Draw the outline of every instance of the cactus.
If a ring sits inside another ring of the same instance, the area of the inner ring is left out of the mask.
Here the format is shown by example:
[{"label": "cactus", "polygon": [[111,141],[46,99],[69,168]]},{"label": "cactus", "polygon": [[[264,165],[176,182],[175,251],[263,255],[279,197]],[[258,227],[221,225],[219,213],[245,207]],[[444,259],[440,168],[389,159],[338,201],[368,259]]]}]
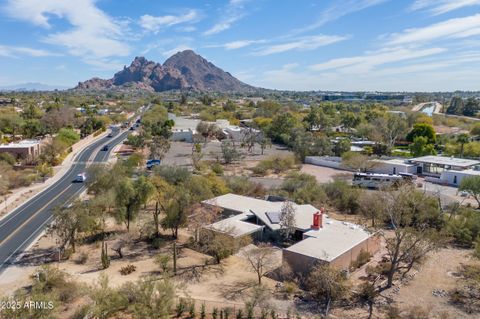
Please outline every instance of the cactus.
[{"label": "cactus", "polygon": [[177,273],[177,251],[176,242],[173,242],[173,269],[175,276]]},{"label": "cactus", "polygon": [[107,246],[107,242],[106,244],[103,240],[102,242],[101,261],[103,269],[107,269],[110,265],[110,259],[108,255]]}]

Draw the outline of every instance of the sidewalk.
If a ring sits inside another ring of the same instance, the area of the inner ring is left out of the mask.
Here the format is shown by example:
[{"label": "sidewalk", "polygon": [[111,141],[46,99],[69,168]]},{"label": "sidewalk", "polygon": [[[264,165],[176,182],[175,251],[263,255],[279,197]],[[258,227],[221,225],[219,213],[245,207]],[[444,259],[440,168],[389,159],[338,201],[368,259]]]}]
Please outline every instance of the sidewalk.
[{"label": "sidewalk", "polygon": [[75,157],[85,148],[96,141],[104,137],[108,134],[108,130],[96,136],[90,135],[73,145],[72,146],[72,152],[67,155],[61,165],[54,167],[54,175],[43,182],[33,184],[27,187],[19,188],[12,191],[12,194],[9,194],[5,202],[5,198],[1,198],[0,207],[0,220],[3,218],[15,209],[42,191],[55,183],[63,177],[71,167],[74,162]]}]

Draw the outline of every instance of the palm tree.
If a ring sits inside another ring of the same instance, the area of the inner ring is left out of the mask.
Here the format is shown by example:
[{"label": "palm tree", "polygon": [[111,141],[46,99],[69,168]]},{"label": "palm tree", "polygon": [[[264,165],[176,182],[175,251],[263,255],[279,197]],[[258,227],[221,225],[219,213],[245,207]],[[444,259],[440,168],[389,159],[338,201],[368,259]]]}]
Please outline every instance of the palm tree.
[{"label": "palm tree", "polygon": [[470,137],[468,134],[462,133],[457,136],[457,142],[460,143],[460,157],[463,158],[464,150],[464,145],[470,141]]}]

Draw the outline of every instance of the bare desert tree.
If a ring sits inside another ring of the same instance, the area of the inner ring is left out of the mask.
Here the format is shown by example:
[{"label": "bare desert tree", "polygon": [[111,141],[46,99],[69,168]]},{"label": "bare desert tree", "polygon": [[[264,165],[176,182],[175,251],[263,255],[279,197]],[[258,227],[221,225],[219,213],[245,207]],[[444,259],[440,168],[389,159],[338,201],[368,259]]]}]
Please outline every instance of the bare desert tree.
[{"label": "bare desert tree", "polygon": [[383,192],[382,201],[384,208],[384,219],[388,221],[389,226],[393,229],[393,232],[380,232],[385,241],[389,266],[387,270],[387,288],[392,287],[395,274],[400,274],[404,276],[414,267],[419,264],[426,258],[427,254],[439,248],[445,237],[437,229],[443,221],[437,201],[434,197],[428,196],[423,193],[419,192],[411,185],[404,185],[397,190]]},{"label": "bare desert tree", "polygon": [[253,248],[248,250],[243,253],[245,257],[249,263],[252,270],[256,273],[258,280],[258,284],[261,285],[261,281],[263,277],[267,275],[276,268],[275,255],[276,249],[270,245],[265,244],[261,244],[257,248]]},{"label": "bare desert tree", "polygon": [[197,203],[188,208],[189,213],[188,222],[189,227],[193,228],[194,232],[194,239],[197,243],[199,239],[199,235],[201,228],[214,222],[218,217],[221,212],[221,208],[214,205],[204,205]]},{"label": "bare desert tree", "polygon": [[349,291],[348,281],[341,271],[327,264],[320,264],[313,269],[308,278],[307,282],[307,286],[312,296],[323,309],[326,317],[328,316],[332,303],[345,297]]},{"label": "bare desert tree", "polygon": [[282,206],[279,218],[280,220],[280,231],[283,236],[287,240],[295,233],[296,227],[296,222],[295,218],[296,210],[292,202],[288,201],[285,201]]}]

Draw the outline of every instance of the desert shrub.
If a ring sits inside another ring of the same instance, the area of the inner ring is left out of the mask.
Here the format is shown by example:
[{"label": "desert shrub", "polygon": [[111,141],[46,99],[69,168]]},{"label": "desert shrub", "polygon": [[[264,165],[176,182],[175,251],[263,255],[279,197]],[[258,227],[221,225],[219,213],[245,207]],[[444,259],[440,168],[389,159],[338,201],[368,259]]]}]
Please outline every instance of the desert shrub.
[{"label": "desert shrub", "polygon": [[229,176],[224,178],[227,186],[231,192],[236,194],[257,197],[262,197],[266,195],[266,190],[261,184],[252,182],[247,177],[239,176]]},{"label": "desert shrub", "polygon": [[68,302],[74,299],[79,294],[78,284],[69,277],[68,274],[59,269],[48,266],[43,266],[37,270],[35,275],[32,276],[32,292],[44,295],[51,294],[55,296],[54,299],[64,302]]},{"label": "desert shrub", "polygon": [[308,174],[293,172],[288,174],[280,188],[280,194],[285,195],[290,199],[298,204],[311,204],[315,206],[318,205],[320,206],[325,203],[326,199],[326,195],[324,190],[317,182],[314,176]]},{"label": "desert shrub", "polygon": [[66,128],[61,128],[58,132],[55,138],[59,140],[69,146],[73,145],[74,144],[80,140],[80,135],[72,129]]},{"label": "desert shrub", "polygon": [[188,307],[189,317],[193,319],[194,317],[195,319],[196,313],[195,308],[195,304],[194,300],[190,300],[188,303]]},{"label": "desert shrub", "polygon": [[68,248],[64,250],[62,255],[62,259],[68,260],[72,256],[73,252],[71,248]]},{"label": "desert shrub", "polygon": [[222,319],[228,319],[233,312],[233,309],[229,307],[227,307],[223,309],[224,318]]},{"label": "desert shrub", "polygon": [[164,239],[157,237],[156,237],[152,239],[151,244],[154,249],[159,249],[165,247],[167,243]]},{"label": "desert shrub", "polygon": [[174,166],[157,166],[153,169],[154,173],[164,178],[168,183],[176,185],[183,183],[190,179],[192,174],[185,168],[184,167]]},{"label": "desert shrub", "polygon": [[476,264],[469,264],[465,265],[462,265],[459,271],[462,277],[459,281],[458,286],[450,292],[449,296],[452,303],[460,308],[464,311],[471,314],[476,313],[480,313],[480,265]]},{"label": "desert shrub", "polygon": [[213,308],[212,313],[212,319],[217,319],[218,317],[218,310],[217,308]]},{"label": "desert shrub", "polygon": [[6,162],[8,164],[12,166],[16,163],[16,158],[12,155],[9,153],[0,153],[0,161]]},{"label": "desert shrub", "polygon": [[476,238],[475,245],[473,255],[475,258],[480,259],[480,236]]},{"label": "desert shrub", "polygon": [[[122,297],[125,297],[130,304],[129,308],[134,312],[134,318],[169,318],[173,312],[172,310],[181,310],[179,309],[174,309],[175,291],[175,287],[168,277],[146,277],[134,283],[130,282],[121,287],[121,293]],[[182,310],[182,314],[185,310],[186,305],[185,301],[181,301],[183,309]]]},{"label": "desert shrub", "polygon": [[280,156],[276,155],[278,156],[273,156],[268,159],[263,160],[258,163],[252,170],[256,175],[265,175],[271,171],[276,174],[282,173],[295,167],[295,157],[292,155],[284,156]]},{"label": "desert shrub", "polygon": [[429,319],[430,311],[420,306],[413,306],[408,309],[403,317],[403,318],[408,319]]},{"label": "desert shrub", "polygon": [[362,248],[357,257],[351,264],[351,268],[354,269],[355,269],[359,268],[367,263],[368,263],[372,256],[371,255],[369,252],[363,249]]},{"label": "desert shrub", "polygon": [[288,281],[284,283],[283,290],[286,294],[291,295],[295,294],[297,292],[298,288],[298,287],[294,282]]},{"label": "desert shrub", "polygon": [[94,302],[92,309],[92,315],[97,318],[102,319],[110,318],[120,311],[127,309],[130,301],[125,294],[120,292],[120,290],[110,287],[108,278],[105,274],[101,274],[98,282],[90,294],[90,296]]},{"label": "desert shrub", "polygon": [[185,299],[183,298],[179,298],[178,302],[175,308],[175,311],[176,317],[181,317],[186,310],[187,308],[187,303]]},{"label": "desert shrub", "polygon": [[324,189],[329,201],[334,207],[343,212],[351,214],[355,214],[359,208],[358,197],[359,199],[359,189],[353,188],[344,181],[343,180],[335,179],[334,181],[329,183],[325,185]]},{"label": "desert shrub", "polygon": [[127,275],[133,273],[135,270],[136,272],[136,266],[132,264],[130,264],[121,268],[120,271],[121,275]]},{"label": "desert shrub", "polygon": [[90,305],[82,305],[82,306],[78,308],[70,318],[73,319],[81,319],[88,318],[88,314],[90,311]]},{"label": "desert shrub", "polygon": [[243,311],[240,309],[239,309],[236,315],[236,319],[242,319],[243,317]]},{"label": "desert shrub", "polygon": [[249,319],[253,319],[254,317],[254,307],[251,305],[247,304],[246,307],[246,318]]},{"label": "desert shrub", "polygon": [[86,252],[82,252],[79,256],[76,261],[77,264],[86,264],[86,263],[88,260],[89,256]]},{"label": "desert shrub", "polygon": [[447,228],[448,231],[454,239],[456,244],[463,247],[472,247],[476,238],[480,235],[480,214],[472,209],[464,208],[466,209],[462,209],[461,213],[456,216],[448,221]]},{"label": "desert shrub", "polygon": [[200,313],[200,319],[205,319],[206,317],[206,308],[204,303],[202,303]]},{"label": "desert shrub", "polygon": [[391,266],[390,262],[382,262],[375,266],[370,266],[370,265],[366,267],[366,273],[369,275],[379,275],[377,274],[383,275],[387,275],[389,270],[391,267]]},{"label": "desert shrub", "polygon": [[223,175],[224,171],[223,167],[220,163],[216,162],[213,164],[212,164],[211,168],[212,170],[215,174],[220,176]]},{"label": "desert shrub", "polygon": [[161,268],[163,272],[166,272],[168,269],[168,263],[169,263],[171,258],[170,257],[169,255],[161,254],[157,256],[156,255],[155,261]]}]

